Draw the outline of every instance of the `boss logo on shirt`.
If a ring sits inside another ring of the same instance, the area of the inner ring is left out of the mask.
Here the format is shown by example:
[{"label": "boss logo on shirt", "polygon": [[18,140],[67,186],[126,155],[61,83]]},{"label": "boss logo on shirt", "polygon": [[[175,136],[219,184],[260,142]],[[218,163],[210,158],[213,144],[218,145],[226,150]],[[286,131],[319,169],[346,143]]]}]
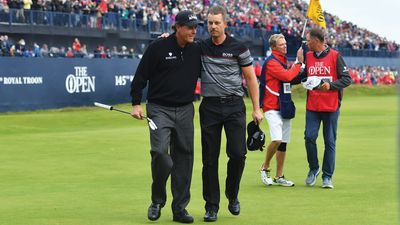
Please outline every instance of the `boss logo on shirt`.
[{"label": "boss logo on shirt", "polygon": [[174,54],[171,52],[169,52],[167,57],[164,58],[167,60],[177,59],[177,57],[172,55]]},{"label": "boss logo on shirt", "polygon": [[233,56],[233,54],[231,53],[222,53],[222,57],[227,57],[232,58]]}]

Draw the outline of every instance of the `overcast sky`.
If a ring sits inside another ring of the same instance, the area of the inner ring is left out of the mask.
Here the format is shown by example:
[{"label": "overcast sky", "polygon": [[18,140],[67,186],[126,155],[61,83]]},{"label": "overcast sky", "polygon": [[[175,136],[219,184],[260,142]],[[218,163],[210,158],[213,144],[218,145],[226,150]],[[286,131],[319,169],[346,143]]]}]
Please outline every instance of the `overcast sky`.
[{"label": "overcast sky", "polygon": [[376,1],[368,0],[319,0],[324,11],[336,15],[340,18],[351,22],[359,27],[367,29],[381,36],[385,37],[389,40],[396,41],[399,45],[400,41],[400,0],[374,0]]}]

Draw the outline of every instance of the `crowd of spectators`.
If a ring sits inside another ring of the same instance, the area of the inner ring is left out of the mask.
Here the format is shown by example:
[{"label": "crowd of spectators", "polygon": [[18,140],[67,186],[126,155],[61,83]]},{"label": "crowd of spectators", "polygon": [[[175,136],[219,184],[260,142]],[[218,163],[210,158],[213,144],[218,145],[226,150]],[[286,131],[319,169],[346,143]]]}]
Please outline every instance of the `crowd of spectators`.
[{"label": "crowd of spectators", "polygon": [[13,41],[9,39],[7,35],[0,35],[0,56],[33,57],[54,57],[77,58],[128,58],[139,57],[141,56],[136,54],[133,48],[128,48],[124,45],[120,47],[114,46],[111,48],[106,47],[103,45],[98,45],[94,51],[88,52],[86,44],[81,44],[79,39],[76,37],[70,45],[58,47],[54,46],[49,47],[45,42],[41,47],[37,42],[33,42],[32,45],[27,45],[24,39],[20,39],[17,43],[13,43]]},{"label": "crowd of spectators", "polygon": [[[253,0],[247,1],[233,0],[110,0],[0,0],[0,12],[12,9],[16,10],[16,18],[22,22],[29,22],[28,10],[60,12],[75,14],[91,15],[97,18],[105,17],[112,18],[111,15],[118,15],[124,19],[140,21],[143,26],[150,22],[155,23],[157,27],[161,27],[161,21],[172,25],[175,21],[175,16],[179,11],[189,9],[194,11],[201,21],[205,21],[208,8],[212,5],[216,4],[225,6],[230,16],[228,22],[230,27],[263,29],[274,32],[281,32],[288,36],[300,36],[304,25],[305,17],[308,6],[308,2],[300,0]],[[0,35],[0,56],[45,57],[62,57],[109,58],[131,58],[137,56],[132,48],[114,46],[110,48],[99,44],[93,52],[88,52],[86,45],[81,43],[77,37],[71,44],[64,47],[50,47],[45,44],[40,45],[34,41],[29,47],[22,38],[16,44],[5,35]],[[328,44],[335,48],[345,48],[357,50],[382,50],[392,52],[399,51],[399,45],[396,43],[347,21],[343,21],[335,15],[325,12],[325,17],[327,24]],[[398,70],[376,66],[365,66],[358,68],[350,68],[350,74],[354,83],[371,85],[390,84],[398,83]],[[94,27],[99,26],[98,19],[88,21]],[[76,24],[81,21],[74,20]]]},{"label": "crowd of spectators", "polygon": [[[112,28],[116,20],[115,15],[120,16],[123,21],[130,20],[140,21],[143,26],[150,22],[154,23],[156,28],[161,26],[162,21],[168,24],[174,23],[175,15],[181,10],[189,9],[194,11],[198,16],[200,20],[205,21],[207,11],[210,5],[218,4],[226,7],[230,16],[228,23],[230,27],[255,28],[260,28],[274,32],[281,32],[291,36],[301,36],[302,31],[309,2],[301,0],[252,0],[248,1],[238,0],[0,0],[0,11],[12,9],[17,10],[17,17],[22,21],[26,21],[28,18],[24,10],[49,11],[89,15],[93,16],[86,22],[99,27],[99,21],[95,18],[107,17],[110,23],[108,27]],[[329,44],[334,47],[342,48],[374,50],[382,50],[392,52],[399,50],[399,45],[396,43],[358,26],[350,22],[342,20],[333,14],[325,12],[325,17],[327,24],[327,30],[329,37]],[[74,20],[74,23],[78,24],[83,21]]]},{"label": "crowd of spectators", "polygon": [[361,67],[350,68],[349,73],[351,77],[354,84],[377,85],[388,85],[399,84],[400,80],[398,75],[398,71],[396,69],[387,67],[379,66],[365,66]]}]

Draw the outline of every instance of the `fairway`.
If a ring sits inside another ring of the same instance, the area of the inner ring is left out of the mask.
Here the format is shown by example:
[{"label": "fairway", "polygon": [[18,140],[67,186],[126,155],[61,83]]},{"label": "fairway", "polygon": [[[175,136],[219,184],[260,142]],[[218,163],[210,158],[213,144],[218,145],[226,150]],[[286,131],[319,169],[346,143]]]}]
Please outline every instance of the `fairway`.
[{"label": "fairway", "polygon": [[[172,221],[170,188],[168,184],[168,199],[160,219],[155,223],[147,220],[147,208],[150,203],[150,188],[151,182],[149,144],[149,132],[146,122],[132,119],[128,115],[92,107],[19,113],[0,113],[0,225],[123,225],[156,224],[179,224]],[[285,165],[285,176],[297,185],[291,188],[274,186],[266,187],[261,183],[259,171],[265,152],[248,152],[239,197],[241,204],[241,215],[232,216],[227,209],[228,202],[223,195],[227,160],[223,145],[220,160],[221,201],[217,224],[236,225],[244,224],[249,225],[386,225],[399,224],[398,165],[397,137],[398,127],[398,99],[395,94],[376,96],[345,96],[339,119],[336,168],[333,180],[335,188],[331,190],[321,188],[321,175],[315,187],[305,187],[304,182],[308,170],[303,138],[305,102],[304,96],[296,96],[297,115],[292,124],[293,128]],[[195,120],[195,157],[192,187],[192,198],[187,210],[194,216],[195,222],[203,224],[204,204],[202,197],[200,132],[197,101]],[[320,162],[323,154],[323,140],[321,132],[318,141]],[[251,104],[247,98],[247,118],[250,119]],[[267,133],[267,124],[264,119],[262,130]],[[129,103],[119,108],[130,111]],[[276,165],[274,160],[272,168]]]}]

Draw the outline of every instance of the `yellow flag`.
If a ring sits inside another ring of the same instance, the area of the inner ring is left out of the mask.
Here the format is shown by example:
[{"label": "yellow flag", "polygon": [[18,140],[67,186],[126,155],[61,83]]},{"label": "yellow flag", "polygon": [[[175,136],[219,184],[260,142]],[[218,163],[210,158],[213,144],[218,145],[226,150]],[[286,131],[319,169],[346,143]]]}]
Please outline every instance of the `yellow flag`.
[{"label": "yellow flag", "polygon": [[326,24],[322,8],[319,0],[310,0],[310,4],[309,4],[307,13],[307,17],[311,19],[312,21],[325,29],[326,29]]}]

